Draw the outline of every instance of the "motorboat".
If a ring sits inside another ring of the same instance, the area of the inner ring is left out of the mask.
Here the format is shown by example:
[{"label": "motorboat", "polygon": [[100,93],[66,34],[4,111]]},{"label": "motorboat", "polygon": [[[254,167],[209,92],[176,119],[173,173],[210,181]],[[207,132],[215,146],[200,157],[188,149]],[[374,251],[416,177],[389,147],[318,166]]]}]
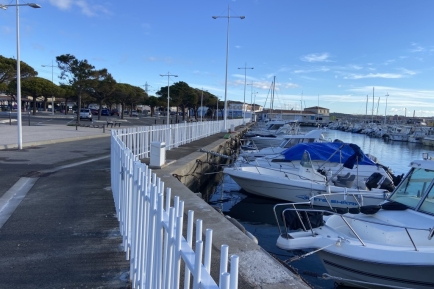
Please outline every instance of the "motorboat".
[{"label": "motorboat", "polygon": [[250,158],[255,157],[255,158],[259,157],[263,157],[273,155],[277,155],[289,148],[297,144],[302,143],[322,142],[325,141],[324,135],[322,130],[315,129],[304,134],[295,134],[283,135],[280,141],[279,145],[275,146],[265,147],[267,148],[258,149],[254,146],[257,149],[252,149],[252,147],[246,147],[248,148],[242,146],[240,150],[239,157],[245,157]]},{"label": "motorboat", "polygon": [[245,133],[245,137],[251,137],[260,135],[261,136],[267,136],[275,134],[280,128],[288,124],[288,122],[287,121],[279,120],[273,120],[268,122],[267,122],[264,127],[256,127],[256,129],[252,129],[248,131]]},{"label": "motorboat", "polygon": [[[269,129],[262,131],[254,131],[246,132],[243,138],[245,143],[242,147],[245,150],[258,149],[262,149],[268,147],[273,147],[278,146],[287,135],[299,135],[299,127],[298,123],[293,123],[291,124],[285,124],[276,130]],[[275,124],[271,126],[276,126]]]},{"label": "motorboat", "polygon": [[279,236],[277,240],[277,247],[286,250],[302,250],[313,249],[310,253],[318,254],[327,272],[324,276],[335,281],[339,285],[366,288],[434,288],[434,161],[426,159],[411,161],[410,170],[388,199],[376,206],[363,206],[356,210],[350,210],[344,213],[339,213],[328,210],[319,210],[312,207],[304,207],[300,204],[279,204],[273,208],[279,229]]},{"label": "motorboat", "polygon": [[427,133],[422,140],[423,145],[432,146],[434,146],[434,130],[433,128],[429,128],[429,131],[428,129]]},{"label": "motorboat", "polygon": [[233,166],[224,168],[223,172],[228,175],[242,188],[249,193],[261,196],[293,202],[307,201],[312,197],[327,193],[332,195],[328,199],[320,198],[314,198],[313,203],[318,206],[332,206],[339,208],[358,207],[362,205],[378,204],[386,199],[388,195],[394,188],[393,176],[381,165],[374,162],[365,155],[357,145],[342,143],[303,143],[294,146],[281,153],[285,158],[257,158],[251,162],[236,162]]}]

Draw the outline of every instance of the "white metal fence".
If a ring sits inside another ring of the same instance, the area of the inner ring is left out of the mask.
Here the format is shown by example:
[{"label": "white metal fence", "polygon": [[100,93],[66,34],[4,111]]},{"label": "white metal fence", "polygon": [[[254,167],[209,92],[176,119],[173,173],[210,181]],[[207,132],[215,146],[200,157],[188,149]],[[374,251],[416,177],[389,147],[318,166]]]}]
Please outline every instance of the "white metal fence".
[{"label": "white metal fence", "polygon": [[[194,211],[188,211],[186,239],[182,234],[183,229],[184,203],[175,196],[171,207],[171,188],[164,188],[164,183],[144,164],[140,162],[139,158],[149,155],[149,144],[154,141],[166,141],[169,132],[172,139],[167,142],[169,149],[221,131],[221,126],[217,122],[205,123],[173,124],[169,131],[166,126],[160,126],[133,128],[118,130],[112,130],[111,143],[111,182],[117,217],[120,223],[120,231],[123,239],[122,244],[126,253],[126,257],[130,262],[130,278],[132,287],[141,289],[150,288],[161,289],[180,288],[180,278],[183,273],[184,288],[205,289],[217,288],[236,289],[238,285],[238,255],[231,256],[229,273],[228,269],[228,245],[222,245],[221,250],[218,286],[211,276],[211,264],[212,230],[206,229],[206,238],[202,241],[202,220],[196,220],[194,244],[193,235]],[[184,272],[181,272],[181,262],[184,262]],[[227,121],[235,126],[235,121]]]},{"label": "white metal fence", "polygon": [[[116,135],[127,147],[131,149],[134,155],[140,158],[145,158],[149,157],[150,151],[150,142],[164,142],[166,146],[166,151],[202,138],[221,132],[224,126],[224,121],[203,121],[205,122],[182,123],[166,125],[160,125],[137,127],[132,127],[115,130]],[[229,128],[238,126],[243,123],[243,119],[233,119],[231,120],[227,120],[227,127]]]}]

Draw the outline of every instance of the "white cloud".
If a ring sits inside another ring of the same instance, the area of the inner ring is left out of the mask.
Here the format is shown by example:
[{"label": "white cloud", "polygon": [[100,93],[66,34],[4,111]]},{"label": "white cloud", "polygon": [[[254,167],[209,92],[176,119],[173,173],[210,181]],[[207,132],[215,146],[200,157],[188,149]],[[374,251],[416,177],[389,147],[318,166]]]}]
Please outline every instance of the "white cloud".
[{"label": "white cloud", "polygon": [[410,50],[410,52],[421,52],[425,51],[425,48],[416,43],[413,43],[411,44],[412,48]]},{"label": "white cloud", "polygon": [[50,0],[50,2],[52,5],[57,7],[63,10],[69,9],[73,5],[73,1],[71,0]]},{"label": "white cloud", "polygon": [[347,76],[344,77],[344,79],[356,79],[375,78],[384,78],[391,79],[402,78],[405,76],[401,74],[389,73],[370,73],[368,74],[351,74]]},{"label": "white cloud", "polygon": [[302,62],[303,61],[310,62],[330,62],[329,57],[331,56],[327,53],[312,53],[314,54],[309,54],[301,57]]},{"label": "white cloud", "polygon": [[105,5],[92,5],[86,0],[80,0],[76,1],[70,0],[49,0],[50,4],[62,10],[66,10],[71,9],[75,6],[79,7],[82,13],[85,15],[90,17],[95,16],[102,13],[103,14],[111,15],[112,13],[107,9]]},{"label": "white cloud", "polygon": [[306,73],[319,72],[326,72],[330,71],[330,68],[324,67],[320,67],[316,68],[309,69],[303,70],[304,69],[294,70],[293,73],[298,74]]}]

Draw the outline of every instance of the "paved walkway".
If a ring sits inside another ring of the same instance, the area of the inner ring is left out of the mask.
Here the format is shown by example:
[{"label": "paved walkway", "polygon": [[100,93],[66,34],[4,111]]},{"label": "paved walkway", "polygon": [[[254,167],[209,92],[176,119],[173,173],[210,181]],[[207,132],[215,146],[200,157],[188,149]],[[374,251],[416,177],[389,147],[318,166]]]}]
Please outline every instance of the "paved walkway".
[{"label": "paved walkway", "polygon": [[[36,124],[30,126],[23,124],[22,129],[22,146],[25,147],[35,146],[47,144],[94,138],[101,137],[109,137],[111,128],[105,128],[104,131],[101,124],[99,127],[79,127],[63,125],[47,124]],[[18,128],[15,122],[9,125],[9,121],[0,123],[0,149],[11,149],[18,148]],[[86,122],[84,125],[88,125]]]}]

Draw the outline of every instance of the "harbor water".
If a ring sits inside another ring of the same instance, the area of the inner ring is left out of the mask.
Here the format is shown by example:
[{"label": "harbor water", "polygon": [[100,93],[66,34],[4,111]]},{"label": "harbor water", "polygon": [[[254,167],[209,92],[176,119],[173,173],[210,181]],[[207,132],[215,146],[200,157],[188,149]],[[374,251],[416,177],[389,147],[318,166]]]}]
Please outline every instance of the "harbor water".
[{"label": "harbor water", "polygon": [[[215,191],[209,198],[209,203],[223,212],[224,214],[236,219],[252,234],[257,238],[260,246],[268,252],[286,263],[292,268],[309,284],[314,288],[323,288],[327,289],[336,288],[333,280],[322,278],[322,273],[327,273],[318,257],[314,254],[304,257],[309,251],[298,250],[296,251],[286,251],[276,247],[276,243],[279,233],[273,211],[273,205],[284,202],[267,198],[264,198],[249,194],[241,189],[236,183],[227,176],[219,175],[220,181]],[[392,170],[395,175],[408,173],[410,161],[422,158],[422,153],[427,153],[434,158],[434,152],[433,148],[416,143],[385,141],[380,138],[372,138],[363,134],[359,134],[334,130],[325,129],[323,134],[325,138],[332,141],[338,139],[347,143],[353,143],[361,147],[365,154],[369,154],[376,157],[379,163],[388,167]],[[288,261],[298,256],[302,257],[295,261]],[[304,127],[304,131],[311,130]]]}]

